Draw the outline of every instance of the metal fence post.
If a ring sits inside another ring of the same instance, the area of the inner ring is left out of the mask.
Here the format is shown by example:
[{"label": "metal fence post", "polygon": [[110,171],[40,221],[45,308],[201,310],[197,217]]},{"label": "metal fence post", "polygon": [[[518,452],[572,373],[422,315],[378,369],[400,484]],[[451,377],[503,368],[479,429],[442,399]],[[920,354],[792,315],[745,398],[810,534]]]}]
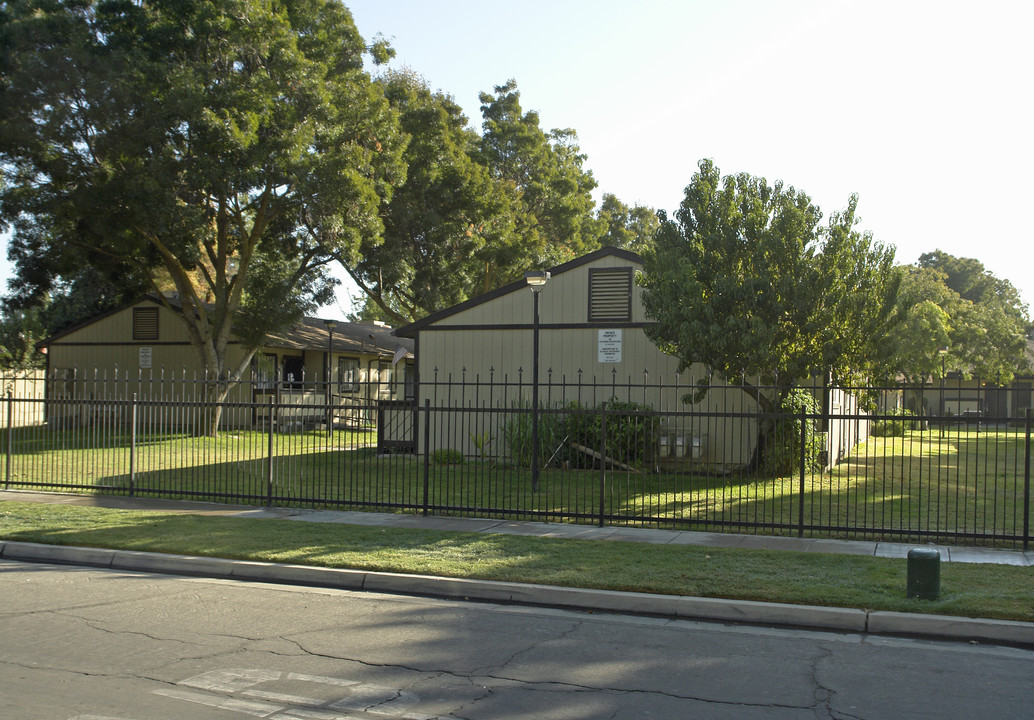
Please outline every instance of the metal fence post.
[{"label": "metal fence post", "polygon": [[131,428],[130,434],[131,436],[129,468],[129,496],[133,497],[135,494],[136,468],[136,449],[137,439],[136,435],[137,427],[137,401],[138,397],[137,393],[133,393],[131,404],[130,422]]},{"label": "metal fence post", "polygon": [[1025,552],[1029,550],[1030,542],[1030,519],[1031,485],[1031,409],[1027,407],[1025,415],[1025,450],[1024,473],[1024,503],[1023,526],[1023,548]]},{"label": "metal fence post", "polygon": [[11,467],[13,452],[13,395],[10,389],[7,394],[7,432],[6,453],[5,476],[5,490],[9,488],[12,474]]},{"label": "metal fence post", "polygon": [[605,527],[606,501],[606,459],[607,455],[606,451],[607,433],[607,402],[601,403],[601,426],[599,455],[600,463],[600,497],[599,518],[598,523],[599,527]]},{"label": "metal fence post", "polygon": [[272,506],[272,501],[274,474],[274,412],[276,395],[271,394],[269,398],[269,406],[267,420],[268,431],[267,436],[267,494],[266,502],[267,506]]},{"label": "metal fence post", "polygon": [[806,411],[803,406],[800,413],[800,445],[799,468],[800,483],[798,505],[798,537],[803,537],[804,529],[805,491],[806,459],[807,454],[806,443]]},{"label": "metal fence post", "polygon": [[424,454],[423,463],[423,507],[422,511],[424,516],[429,515],[429,490],[430,468],[430,399],[426,397],[424,407],[425,411],[424,426],[424,445],[423,450]]}]

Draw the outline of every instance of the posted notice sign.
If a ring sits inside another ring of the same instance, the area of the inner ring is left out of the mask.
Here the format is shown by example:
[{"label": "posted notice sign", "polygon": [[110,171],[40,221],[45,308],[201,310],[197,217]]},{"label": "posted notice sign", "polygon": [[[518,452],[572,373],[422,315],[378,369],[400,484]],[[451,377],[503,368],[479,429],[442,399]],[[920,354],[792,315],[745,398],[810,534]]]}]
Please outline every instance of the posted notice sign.
[{"label": "posted notice sign", "polygon": [[602,329],[598,331],[598,362],[603,363],[618,363],[622,361],[622,329],[612,329],[604,330]]},{"label": "posted notice sign", "polygon": [[139,347],[139,368],[146,369],[152,368],[152,347]]}]

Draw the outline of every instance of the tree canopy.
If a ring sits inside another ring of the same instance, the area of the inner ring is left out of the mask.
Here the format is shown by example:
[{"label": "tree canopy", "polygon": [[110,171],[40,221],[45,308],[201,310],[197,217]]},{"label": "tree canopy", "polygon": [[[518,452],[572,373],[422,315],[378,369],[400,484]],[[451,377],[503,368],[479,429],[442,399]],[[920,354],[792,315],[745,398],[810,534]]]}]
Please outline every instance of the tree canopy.
[{"label": "tree canopy", "polygon": [[512,80],[494,88],[494,94],[480,94],[483,127],[481,150],[482,161],[494,176],[506,182],[513,193],[517,204],[516,233],[521,239],[521,254],[529,265],[541,267],[555,265],[598,248],[602,230],[593,217],[594,200],[591,195],[597,184],[591,173],[582,166],[586,158],[577,144],[577,133],[572,129],[556,129],[546,132],[540,128],[538,113],[522,109],[516,83]]},{"label": "tree canopy", "polygon": [[0,158],[5,182],[0,191],[0,212],[16,229],[10,254],[17,264],[19,294],[25,300],[47,292],[56,281],[86,265],[151,289],[177,292],[189,334],[211,376],[237,375],[250,355],[236,367],[226,366],[226,348],[233,335],[254,347],[270,331],[326,299],[330,280],[323,269],[332,256],[352,258],[381,231],[380,204],[404,177],[397,118],[362,66],[367,48],[345,8],[332,0],[164,0],[131,3],[118,0],[25,0],[5,3],[0,20]]},{"label": "tree canopy", "polygon": [[1026,332],[1030,324],[1026,306],[1021,302],[1018,291],[1007,281],[997,278],[975,259],[955,257],[938,250],[921,256],[915,265],[902,267],[903,278],[895,309],[895,322],[883,339],[886,371],[890,375],[902,374],[907,382],[921,384],[941,375],[942,369],[959,373],[965,377],[983,377],[1004,384],[1010,382],[1015,374],[1029,369]]},{"label": "tree canopy", "polygon": [[508,275],[522,254],[515,231],[515,202],[511,189],[479,161],[480,138],[468,125],[460,107],[448,95],[431,91],[425,79],[409,70],[386,72],[378,81],[392,107],[399,113],[401,126],[409,141],[403,157],[409,169],[405,180],[382,210],[383,241],[366,245],[355,264],[344,266],[383,315],[395,321],[408,322],[487,290],[498,274]]},{"label": "tree canopy", "polygon": [[[723,177],[712,161],[702,159],[673,221],[663,217],[654,250],[646,255],[641,281],[646,312],[655,322],[646,331],[662,349],[678,358],[683,368],[697,362],[733,381],[779,380],[788,385],[819,371],[841,381],[872,368],[878,357],[873,339],[884,333],[897,285],[892,250],[855,229],[857,198],[851,198],[846,209],[832,214],[824,225],[821,212],[804,192],[743,173]],[[772,398],[757,397],[763,405],[771,406]]]},{"label": "tree canopy", "polygon": [[644,207],[629,208],[612,195],[605,195],[598,212],[591,194],[596,182],[585,168],[574,130],[541,130],[537,113],[523,111],[515,81],[495,88],[495,95],[481,94],[482,134],[475,132],[451,95],[432,90],[426,80],[408,68],[384,73],[377,79],[393,109],[397,111],[408,143],[403,157],[408,167],[407,178],[383,208],[384,242],[367,244],[355,264],[342,263],[367,297],[358,315],[406,323],[520,277],[528,268],[555,265],[606,244],[640,250],[651,244],[658,224],[654,211]]},{"label": "tree canopy", "polygon": [[630,208],[612,194],[604,192],[596,220],[602,224],[603,233],[598,244],[605,246],[610,246],[629,250],[641,254],[646,254],[652,249],[660,226],[660,220],[655,211],[647,207],[636,205]]}]

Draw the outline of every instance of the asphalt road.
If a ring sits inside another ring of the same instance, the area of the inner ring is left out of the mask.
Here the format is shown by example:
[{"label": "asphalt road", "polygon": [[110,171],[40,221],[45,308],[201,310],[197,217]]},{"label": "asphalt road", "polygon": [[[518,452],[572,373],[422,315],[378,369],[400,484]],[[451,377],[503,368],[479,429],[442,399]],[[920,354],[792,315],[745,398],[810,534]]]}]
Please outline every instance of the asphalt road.
[{"label": "asphalt road", "polygon": [[266,718],[277,720],[419,719],[778,718],[882,719],[887,718],[1030,718],[1034,690],[1034,651],[997,646],[725,625],[174,576],[0,561],[0,716],[6,720],[122,720]]}]

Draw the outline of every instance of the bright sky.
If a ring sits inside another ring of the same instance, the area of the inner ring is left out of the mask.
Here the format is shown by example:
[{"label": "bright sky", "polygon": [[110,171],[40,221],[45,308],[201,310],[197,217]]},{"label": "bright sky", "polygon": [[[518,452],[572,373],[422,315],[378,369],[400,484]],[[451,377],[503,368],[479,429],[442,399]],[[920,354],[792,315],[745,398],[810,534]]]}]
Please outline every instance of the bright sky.
[{"label": "bright sky", "polygon": [[724,174],[744,171],[804,189],[826,214],[844,208],[851,193],[858,193],[861,227],[897,249],[898,263],[914,263],[922,253],[940,249],[957,256],[973,257],[1020,289],[1026,302],[1034,304],[1034,233],[1024,220],[1034,197],[1034,145],[1031,107],[1034,84],[1034,4],[1024,0],[862,0],[854,3],[829,0],[532,0],[516,3],[464,0],[345,0],[364,39],[381,32],[398,51],[392,66],[409,66],[456,100],[480,129],[480,93],[515,78],[524,110],[538,110],[543,128],[574,128],[600,189],[624,201],[674,212],[700,158],[712,158]]},{"label": "bright sky", "polygon": [[599,187],[626,202],[674,212],[700,158],[713,158],[724,174],[743,171],[804,189],[826,213],[844,208],[851,193],[859,193],[861,227],[897,249],[898,263],[914,263],[921,253],[941,249],[956,256],[975,257],[997,276],[1008,279],[1034,304],[1034,233],[1024,220],[1034,197],[1034,146],[1031,111],[1034,82],[1034,4],[1025,0],[857,0],[526,0],[520,3],[462,0],[345,0],[367,42],[381,32],[399,53],[391,66],[409,66],[458,101],[475,127],[481,128],[479,93],[516,78],[524,110],[538,110],[543,128],[575,128]]}]

